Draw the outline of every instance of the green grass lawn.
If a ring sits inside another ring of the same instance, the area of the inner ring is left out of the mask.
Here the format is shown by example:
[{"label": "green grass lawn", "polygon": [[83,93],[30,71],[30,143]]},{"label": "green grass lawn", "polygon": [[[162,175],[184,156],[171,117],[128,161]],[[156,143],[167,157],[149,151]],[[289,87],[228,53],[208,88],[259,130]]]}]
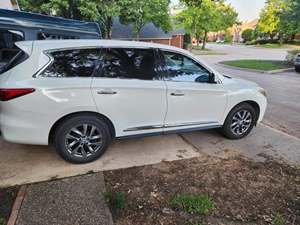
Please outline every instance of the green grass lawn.
[{"label": "green grass lawn", "polygon": [[285,61],[281,61],[263,60],[236,60],[232,61],[225,61],[220,63],[222,64],[235,67],[248,69],[252,69],[264,71],[270,71],[274,70],[283,69],[291,67],[292,66],[288,65]]},{"label": "green grass lawn", "polygon": [[203,49],[205,50],[197,49],[193,49],[192,52],[193,54],[198,55],[226,55],[226,53],[225,53],[214,51],[210,49]]},{"label": "green grass lawn", "polygon": [[257,45],[256,45],[257,47],[266,48],[276,49],[277,48],[292,49],[299,48],[300,46],[298,45],[285,44],[281,45],[277,43],[267,43],[269,44]]}]

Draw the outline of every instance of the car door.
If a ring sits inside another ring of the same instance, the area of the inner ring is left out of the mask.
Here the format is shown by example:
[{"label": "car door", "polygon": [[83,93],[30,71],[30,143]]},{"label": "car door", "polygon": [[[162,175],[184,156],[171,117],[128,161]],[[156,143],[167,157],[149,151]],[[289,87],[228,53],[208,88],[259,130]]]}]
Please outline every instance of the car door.
[{"label": "car door", "polygon": [[215,82],[212,73],[195,60],[186,55],[177,52],[167,51],[161,51],[163,67],[162,77],[163,76],[167,86],[167,97],[168,109],[164,123],[165,125],[165,130],[184,129],[202,127],[208,128],[220,126],[227,102],[227,93],[223,88],[222,84]]},{"label": "car door", "polygon": [[155,51],[152,49],[126,48],[108,48],[102,50],[101,57],[101,63],[99,71],[94,78],[92,84],[92,92],[99,112],[109,118],[115,126],[116,136],[127,136],[148,133],[161,132],[163,128],[163,123],[167,108],[166,103],[166,87],[165,82],[158,77],[156,66]]}]

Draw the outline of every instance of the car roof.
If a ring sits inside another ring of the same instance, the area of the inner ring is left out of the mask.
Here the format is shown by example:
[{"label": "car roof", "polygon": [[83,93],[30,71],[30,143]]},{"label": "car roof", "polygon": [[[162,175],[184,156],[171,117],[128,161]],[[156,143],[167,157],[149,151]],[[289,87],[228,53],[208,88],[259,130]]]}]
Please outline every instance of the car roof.
[{"label": "car roof", "polygon": [[30,41],[26,41],[18,42],[17,44],[18,46],[27,45],[31,42],[33,43],[34,48],[38,48],[42,50],[46,50],[65,49],[69,48],[96,47],[104,47],[109,48],[107,47],[132,48],[156,48],[176,51],[185,52],[185,50],[175,47],[167,45],[153,43],[147,42],[129,41],[115,40],[89,40],[85,39],[75,40],[67,39],[69,40],[50,40]]}]

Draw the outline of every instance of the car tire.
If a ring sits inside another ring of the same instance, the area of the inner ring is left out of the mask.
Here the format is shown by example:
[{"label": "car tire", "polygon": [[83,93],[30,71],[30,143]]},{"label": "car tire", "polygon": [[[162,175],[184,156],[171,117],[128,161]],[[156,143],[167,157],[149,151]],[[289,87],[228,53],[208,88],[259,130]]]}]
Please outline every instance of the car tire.
[{"label": "car tire", "polygon": [[222,128],[221,127],[221,132],[226,138],[231,139],[240,139],[248,135],[252,130],[257,120],[257,116],[258,116],[254,108],[250,104],[246,103],[242,103],[233,108],[229,113]]},{"label": "car tire", "polygon": [[299,73],[300,73],[300,67],[295,67],[295,71]]},{"label": "car tire", "polygon": [[111,135],[109,127],[105,121],[101,119],[94,116],[88,115],[79,115],[67,119],[60,124],[56,130],[54,138],[54,146],[59,155],[65,160],[72,163],[77,164],[89,163],[97,159],[103,155],[111,141]]}]

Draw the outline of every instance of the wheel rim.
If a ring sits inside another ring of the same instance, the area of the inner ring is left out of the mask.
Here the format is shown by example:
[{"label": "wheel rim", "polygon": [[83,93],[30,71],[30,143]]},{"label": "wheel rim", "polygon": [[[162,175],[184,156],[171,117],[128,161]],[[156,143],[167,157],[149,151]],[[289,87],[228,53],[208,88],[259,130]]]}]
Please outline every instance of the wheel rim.
[{"label": "wheel rim", "polygon": [[68,152],[73,156],[83,158],[87,158],[95,154],[103,146],[102,137],[103,137],[102,133],[96,126],[89,124],[84,124],[76,126],[70,129],[66,136],[65,141],[65,146]]},{"label": "wheel rim", "polygon": [[239,136],[244,134],[248,131],[251,126],[252,122],[252,114],[247,110],[241,110],[237,112],[236,112],[233,117],[232,119],[231,126],[231,130],[234,134]]}]

